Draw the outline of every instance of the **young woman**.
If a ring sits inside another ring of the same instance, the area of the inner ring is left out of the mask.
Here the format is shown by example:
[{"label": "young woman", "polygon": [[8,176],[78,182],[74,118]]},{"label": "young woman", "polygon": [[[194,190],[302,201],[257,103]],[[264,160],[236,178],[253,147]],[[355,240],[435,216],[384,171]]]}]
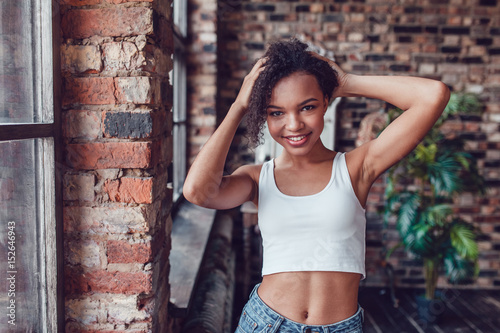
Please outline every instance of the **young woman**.
[{"label": "young woman", "polygon": [[[359,282],[365,275],[365,205],[370,188],[378,176],[410,152],[420,141],[439,117],[449,98],[448,88],[442,82],[414,77],[376,76],[363,76],[344,73],[334,62],[306,50],[307,46],[296,40],[272,43],[265,56],[258,61],[245,79],[238,95],[222,123],[197,156],[185,180],[184,195],[188,200],[200,206],[218,209],[230,209],[250,200],[257,205],[264,250],[262,280],[253,290],[241,316],[237,332],[362,332],[362,311],[357,302]],[[331,151],[324,146],[320,138],[324,123],[323,118],[330,100],[339,96],[362,96],[383,100],[406,111],[375,139],[347,153]],[[261,165],[244,165],[230,175],[223,176],[224,164],[232,139],[244,115],[248,117],[248,131],[254,144],[259,141],[262,127],[265,121],[271,135],[284,149],[280,156]]]}]

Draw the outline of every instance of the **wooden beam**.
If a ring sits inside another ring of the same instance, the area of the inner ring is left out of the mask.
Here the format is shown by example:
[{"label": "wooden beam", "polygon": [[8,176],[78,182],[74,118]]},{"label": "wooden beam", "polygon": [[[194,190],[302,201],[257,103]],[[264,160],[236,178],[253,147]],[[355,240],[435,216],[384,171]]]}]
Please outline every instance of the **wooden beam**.
[{"label": "wooden beam", "polygon": [[53,123],[43,123],[39,124],[0,124],[0,141],[18,140],[29,139],[37,138],[50,137],[54,136],[54,127]]}]

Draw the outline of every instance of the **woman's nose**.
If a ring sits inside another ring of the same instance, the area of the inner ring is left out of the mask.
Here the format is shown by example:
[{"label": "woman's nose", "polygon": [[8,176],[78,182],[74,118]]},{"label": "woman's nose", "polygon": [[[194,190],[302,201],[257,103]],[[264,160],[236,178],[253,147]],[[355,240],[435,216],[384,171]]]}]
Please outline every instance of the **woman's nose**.
[{"label": "woman's nose", "polygon": [[286,129],[290,131],[295,131],[300,130],[303,124],[301,119],[300,116],[292,114],[288,117],[286,125]]}]

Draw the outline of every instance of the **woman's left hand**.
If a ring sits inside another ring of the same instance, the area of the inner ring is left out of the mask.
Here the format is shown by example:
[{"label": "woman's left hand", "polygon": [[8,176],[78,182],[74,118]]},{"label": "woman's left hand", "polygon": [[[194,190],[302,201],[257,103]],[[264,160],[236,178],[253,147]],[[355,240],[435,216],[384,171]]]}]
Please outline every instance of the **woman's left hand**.
[{"label": "woman's left hand", "polygon": [[350,75],[340,68],[340,66],[334,61],[330,59],[320,55],[314,52],[310,52],[311,55],[315,57],[328,63],[332,69],[336,72],[339,85],[333,92],[332,95],[332,99],[336,98],[337,97],[341,97],[346,96],[344,87],[346,87],[348,83],[350,76]]}]

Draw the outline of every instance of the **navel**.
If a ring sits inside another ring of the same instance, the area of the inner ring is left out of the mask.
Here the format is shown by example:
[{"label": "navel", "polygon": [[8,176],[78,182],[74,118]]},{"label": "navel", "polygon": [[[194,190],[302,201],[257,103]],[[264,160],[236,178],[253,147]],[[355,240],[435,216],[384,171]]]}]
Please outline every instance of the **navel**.
[{"label": "navel", "polygon": [[304,311],[304,318],[307,319],[309,315],[307,311]]}]

